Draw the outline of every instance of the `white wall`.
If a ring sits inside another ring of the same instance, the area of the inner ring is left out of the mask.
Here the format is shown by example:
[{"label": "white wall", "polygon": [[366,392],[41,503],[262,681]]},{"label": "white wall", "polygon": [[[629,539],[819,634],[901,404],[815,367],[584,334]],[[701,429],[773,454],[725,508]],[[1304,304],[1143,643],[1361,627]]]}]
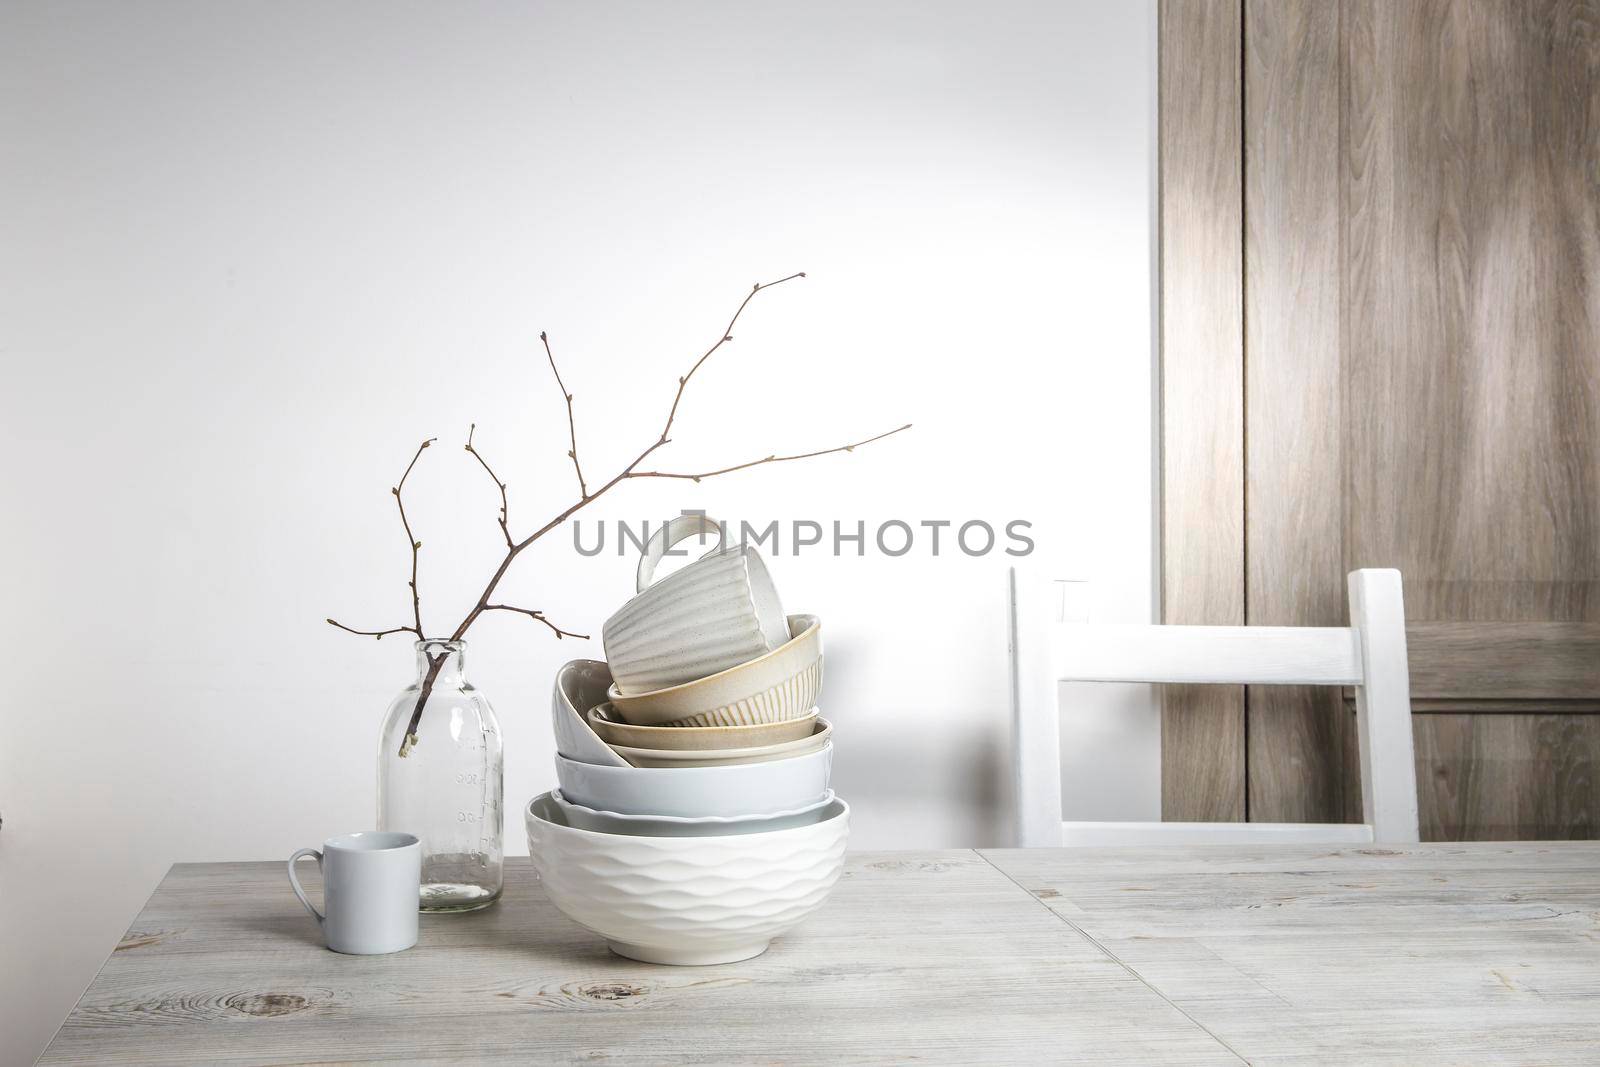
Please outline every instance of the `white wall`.
[{"label": "white wall", "polygon": [[[571,497],[564,413],[535,340],[549,330],[576,398],[581,453],[593,481],[654,434],[676,381],[754,281],[806,269],[811,277],[764,295],[691,388],[664,462],[685,469],[831,445],[911,420],[915,431],[851,455],[704,482],[631,484],[594,509],[594,518],[660,517],[691,506],[731,519],[1031,519],[1040,550],[1094,585],[1097,618],[1146,620],[1152,598],[1150,267],[1153,17],[1150,3],[950,2],[762,4],[12,3],[0,4],[0,576],[0,641],[13,665],[0,692],[0,900],[0,1061],[36,1052],[171,861],[270,858],[372,820],[376,731],[383,707],[412,671],[407,645],[347,637],[321,619],[390,626],[405,619],[407,554],[388,491],[421,436],[438,435],[409,486],[429,625],[453,626],[498,558],[492,487],[460,447],[469,423],[511,487],[512,523],[525,530]],[[858,847],[967,846],[1005,840],[1004,557],[931,556],[924,543],[903,559],[787,555],[772,564],[790,608],[824,616],[838,790],[855,804]],[[470,633],[469,670],[504,722],[510,811],[553,783],[546,691],[559,662],[600,652],[510,616],[487,618]],[[507,596],[590,633],[629,591],[633,559],[580,559],[563,532],[518,562]],[[1154,817],[1153,709],[1135,694],[1131,718],[1085,718],[1142,742],[1095,760],[1123,815]],[[526,851],[513,818],[507,852]]]}]

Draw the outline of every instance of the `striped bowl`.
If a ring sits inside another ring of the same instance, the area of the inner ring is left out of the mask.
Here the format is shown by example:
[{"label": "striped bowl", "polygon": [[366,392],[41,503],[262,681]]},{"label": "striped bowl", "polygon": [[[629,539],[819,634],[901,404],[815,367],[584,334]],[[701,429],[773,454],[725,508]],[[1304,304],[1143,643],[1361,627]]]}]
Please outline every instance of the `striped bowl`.
[{"label": "striped bowl", "polygon": [[817,706],[822,679],[822,644],[819,617],[812,615],[793,615],[786,617],[791,639],[771,652],[709,676],[659,690],[625,696],[614,683],[606,693],[616,714],[629,723],[642,726],[739,726],[778,722],[803,717]]}]

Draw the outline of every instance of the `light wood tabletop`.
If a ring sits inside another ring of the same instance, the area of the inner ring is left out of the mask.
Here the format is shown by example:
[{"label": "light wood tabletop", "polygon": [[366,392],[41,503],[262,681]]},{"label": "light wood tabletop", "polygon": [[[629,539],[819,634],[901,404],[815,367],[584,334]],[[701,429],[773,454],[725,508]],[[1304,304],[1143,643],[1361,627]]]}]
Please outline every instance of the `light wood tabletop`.
[{"label": "light wood tabletop", "polygon": [[282,862],[175,865],[53,1040],[41,1063],[605,1061],[611,1062],[1326,1063],[1595,1062],[1600,1055],[1600,843],[1371,847],[1237,846],[855,853],[826,908],[754,961],[706,968],[665,968],[620,959],[549,905],[527,860],[508,860],[505,899],[484,913],[423,919],[419,946],[399,955],[349,958],[322,949],[315,926],[289,892]]}]

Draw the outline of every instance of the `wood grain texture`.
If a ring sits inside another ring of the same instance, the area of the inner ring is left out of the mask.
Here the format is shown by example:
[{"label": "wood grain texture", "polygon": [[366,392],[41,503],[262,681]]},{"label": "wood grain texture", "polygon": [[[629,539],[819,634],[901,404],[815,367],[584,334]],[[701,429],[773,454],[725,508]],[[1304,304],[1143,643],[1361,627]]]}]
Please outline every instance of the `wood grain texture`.
[{"label": "wood grain texture", "polygon": [[73,1012],[41,1063],[538,1062],[877,1062],[1318,1063],[1592,1063],[1595,1001],[1600,992],[1600,844],[1339,847],[1286,845],[853,854],[835,897],[823,911],[756,961],[684,970],[621,961],[551,907],[524,859],[509,860],[505,897],[496,908],[462,917],[425,917],[418,947],[390,957],[342,957],[320,948],[315,928],[285,888],[280,862],[174,866]]},{"label": "wood grain texture", "polygon": [[[1357,567],[1396,566],[1405,576],[1417,708],[1427,712],[1561,714],[1600,711],[1600,664],[1579,624],[1600,624],[1600,115],[1600,5],[1593,0],[1342,0],[1338,3],[1251,0],[1245,5],[1243,99],[1247,619],[1256,624],[1339,625],[1340,574]],[[1251,819],[1330,820],[1353,817],[1357,787],[1351,718],[1307,691],[1251,690],[1247,698],[1249,807]],[[1452,728],[1434,756],[1452,782],[1502,783],[1506,796],[1499,811],[1485,792],[1431,794],[1432,827],[1451,836],[1528,836],[1545,818],[1518,829],[1510,812],[1547,812],[1564,758],[1529,755],[1528,722]],[[1467,622],[1570,624],[1572,629],[1468,631]],[[1469,807],[1460,818],[1437,807],[1455,794]],[[1592,828],[1581,797],[1561,809]],[[1514,747],[1501,757],[1482,746],[1501,739]],[[1475,771],[1455,759],[1501,761]]]},{"label": "wood grain texture", "polygon": [[1600,621],[1600,245],[1600,127],[1594,104],[1600,92],[1600,9],[1592,2],[1497,0],[1394,4],[1378,0],[1346,0],[1344,41],[1345,360],[1349,417],[1347,559],[1351,564],[1396,566],[1405,573],[1412,619]]},{"label": "wood grain texture", "polygon": [[[1167,623],[1244,624],[1243,369],[1240,112],[1240,0],[1161,0],[1159,7],[1161,379],[1162,620]],[[1245,816],[1244,690],[1234,687],[1170,686],[1162,690],[1162,817],[1184,821],[1242,820]]]},{"label": "wood grain texture", "polygon": [[1600,844],[1336,847],[1291,846],[1081,850],[1066,858],[1051,850],[984,851],[983,855],[1252,1064],[1593,1063],[1595,1052],[1595,1004],[1600,995]]},{"label": "wood grain texture", "polygon": [[1594,700],[1597,660],[1583,628],[1464,627],[1465,622],[1600,622],[1600,420],[1600,127],[1593,108],[1600,86],[1595,3],[1521,2],[1344,5],[1346,143],[1343,188],[1346,233],[1344,346],[1349,409],[1346,553],[1352,565],[1379,558],[1405,572],[1409,615],[1420,620],[1412,640],[1414,685],[1426,708],[1481,712],[1524,699],[1529,715],[1430,715],[1416,720],[1423,834],[1445,840],[1591,837],[1598,828],[1593,785],[1598,723],[1567,715],[1538,714],[1545,700]]},{"label": "wood grain texture", "polygon": [[1430,714],[1413,716],[1419,788],[1419,812],[1425,838],[1450,842],[1472,838],[1507,840],[1587,839],[1600,836],[1600,716],[1589,714]]},{"label": "wood grain texture", "polygon": [[[1323,0],[1249,0],[1245,9],[1244,171],[1245,175],[1246,615],[1250,625],[1339,625],[1345,620],[1342,536],[1343,377],[1340,357],[1339,86],[1338,7]],[[1337,693],[1326,689],[1251,687],[1247,692],[1249,812],[1253,821],[1317,821],[1339,819],[1346,790],[1360,787],[1344,779],[1345,724]]]},{"label": "wood grain texture", "polygon": [[392,956],[343,957],[321,948],[315,926],[288,890],[281,862],[174,866],[45,1053],[42,1063],[566,1062],[661,1063],[751,1063],[1029,1062],[1044,1059],[1123,1064],[1240,1062],[1209,1035],[973,852],[851,854],[844,876],[825,908],[759,958],[733,965],[698,968],[655,967],[611,956],[600,939],[563,918],[548,901],[526,859],[508,859],[505,895],[497,907],[464,916],[424,916],[418,947]]},{"label": "wood grain texture", "polygon": [[1492,701],[1600,701],[1600,623],[1540,622],[1484,623],[1411,622],[1407,629],[1413,699]]}]

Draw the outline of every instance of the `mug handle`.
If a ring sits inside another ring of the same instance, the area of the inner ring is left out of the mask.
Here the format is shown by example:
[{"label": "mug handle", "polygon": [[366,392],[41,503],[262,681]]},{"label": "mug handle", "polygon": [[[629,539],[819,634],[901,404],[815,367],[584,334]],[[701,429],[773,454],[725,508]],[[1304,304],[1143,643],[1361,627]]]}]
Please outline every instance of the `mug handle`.
[{"label": "mug handle", "polygon": [[669,521],[649,539],[638,567],[636,591],[641,593],[653,582],[656,569],[670,548],[689,537],[708,532],[717,532],[717,545],[704,554],[708,556],[722,550],[724,539],[722,527],[717,521],[699,513],[683,514]]},{"label": "mug handle", "polygon": [[317,849],[309,848],[303,848],[296,851],[289,859],[287,865],[288,877],[295,895],[321,926],[324,922],[325,916],[314,907],[306,896],[296,874],[295,865],[301,859],[312,855],[316,858],[320,872],[323,867],[323,853]]}]

